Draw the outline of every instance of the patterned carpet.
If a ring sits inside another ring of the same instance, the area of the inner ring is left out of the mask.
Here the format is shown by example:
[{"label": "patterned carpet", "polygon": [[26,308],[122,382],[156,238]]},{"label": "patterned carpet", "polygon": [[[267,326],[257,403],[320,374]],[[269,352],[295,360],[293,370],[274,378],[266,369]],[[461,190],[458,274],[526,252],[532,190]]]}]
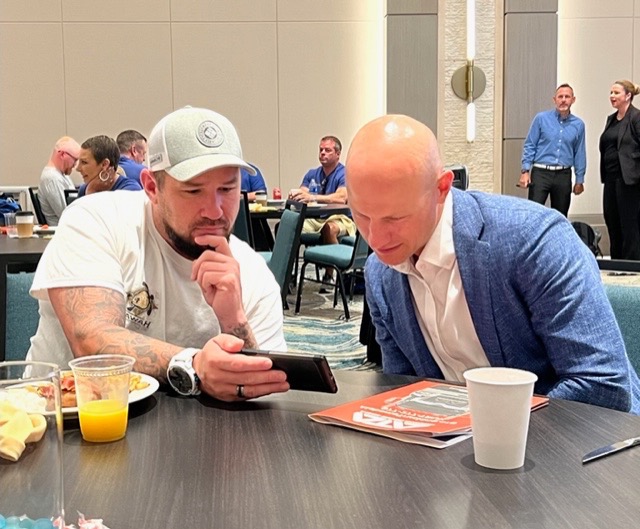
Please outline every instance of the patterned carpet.
[{"label": "patterned carpet", "polygon": [[285,316],[284,331],[289,351],[298,351],[325,355],[333,369],[369,370],[376,367],[366,363],[366,348],[358,341],[363,304],[363,295],[356,295],[349,305],[351,316],[350,321],[345,321],[340,298],[337,306],[333,308],[333,294],[319,294],[319,284],[305,282],[299,315],[294,314],[296,296],[292,294],[288,296],[289,309],[284,312]]}]

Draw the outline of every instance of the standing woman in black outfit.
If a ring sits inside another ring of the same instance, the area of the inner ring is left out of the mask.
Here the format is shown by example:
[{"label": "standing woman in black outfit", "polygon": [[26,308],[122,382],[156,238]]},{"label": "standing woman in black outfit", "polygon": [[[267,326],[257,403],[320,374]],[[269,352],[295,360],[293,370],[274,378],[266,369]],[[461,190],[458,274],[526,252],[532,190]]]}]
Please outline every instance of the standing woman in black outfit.
[{"label": "standing woman in black outfit", "polygon": [[610,92],[610,103],[617,111],[608,117],[604,131],[601,136],[599,146],[601,157],[600,164],[601,180],[604,184],[603,197],[603,209],[605,222],[608,230],[611,246],[611,259],[640,260],[640,111],[631,104],[635,95],[640,94],[640,87],[628,80],[614,82]]}]

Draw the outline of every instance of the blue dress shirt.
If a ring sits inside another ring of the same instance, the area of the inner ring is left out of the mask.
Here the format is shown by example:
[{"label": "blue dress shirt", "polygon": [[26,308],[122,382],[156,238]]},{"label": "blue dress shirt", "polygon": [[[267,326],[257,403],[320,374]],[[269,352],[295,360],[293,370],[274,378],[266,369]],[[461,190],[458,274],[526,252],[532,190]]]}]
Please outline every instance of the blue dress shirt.
[{"label": "blue dress shirt", "polygon": [[123,169],[127,177],[134,180],[141,185],[140,172],[147,167],[142,164],[136,162],[130,158],[121,155],[118,162],[118,166]]},{"label": "blue dress shirt", "polygon": [[521,169],[529,171],[534,163],[556,166],[573,167],[575,172],[576,184],[583,184],[586,168],[585,128],[584,121],[570,113],[566,118],[562,118],[556,109],[538,113],[534,118],[524,144]]}]

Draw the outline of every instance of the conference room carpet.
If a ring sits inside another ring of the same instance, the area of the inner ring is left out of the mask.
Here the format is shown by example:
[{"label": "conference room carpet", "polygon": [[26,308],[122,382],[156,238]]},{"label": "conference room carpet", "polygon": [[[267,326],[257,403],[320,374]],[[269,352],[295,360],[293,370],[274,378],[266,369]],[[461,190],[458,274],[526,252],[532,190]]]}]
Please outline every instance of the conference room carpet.
[{"label": "conference room carpet", "polygon": [[289,351],[293,352],[298,351],[325,355],[333,369],[370,370],[378,366],[366,363],[366,347],[359,342],[359,335],[363,306],[363,295],[356,295],[349,305],[351,316],[349,321],[345,321],[341,301],[333,308],[333,294],[319,294],[319,284],[305,283],[299,315],[294,315],[295,301],[295,294],[288,296],[289,310],[284,311],[284,331]]}]

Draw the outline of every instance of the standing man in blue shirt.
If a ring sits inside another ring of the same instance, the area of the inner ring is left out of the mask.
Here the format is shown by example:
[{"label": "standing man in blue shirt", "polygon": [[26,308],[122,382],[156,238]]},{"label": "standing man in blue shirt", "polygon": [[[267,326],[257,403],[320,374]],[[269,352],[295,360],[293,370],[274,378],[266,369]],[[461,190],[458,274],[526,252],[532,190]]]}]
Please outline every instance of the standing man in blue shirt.
[{"label": "standing man in blue shirt", "polygon": [[528,188],[528,199],[541,204],[545,204],[547,197],[551,197],[551,207],[559,211],[566,217],[570,206],[572,186],[571,170],[572,166],[575,173],[574,195],[580,195],[584,190],[584,177],[586,170],[585,127],[584,122],[569,111],[575,100],[573,89],[569,84],[562,84],[556,90],[554,98],[555,109],[538,113],[534,118],[524,144],[519,187]]},{"label": "standing man in blue shirt", "polygon": [[141,133],[135,130],[125,130],[118,135],[116,139],[120,153],[120,157],[117,165],[124,170],[126,177],[134,180],[141,185],[140,176],[141,171],[147,167],[144,164],[147,151],[147,140]]}]

